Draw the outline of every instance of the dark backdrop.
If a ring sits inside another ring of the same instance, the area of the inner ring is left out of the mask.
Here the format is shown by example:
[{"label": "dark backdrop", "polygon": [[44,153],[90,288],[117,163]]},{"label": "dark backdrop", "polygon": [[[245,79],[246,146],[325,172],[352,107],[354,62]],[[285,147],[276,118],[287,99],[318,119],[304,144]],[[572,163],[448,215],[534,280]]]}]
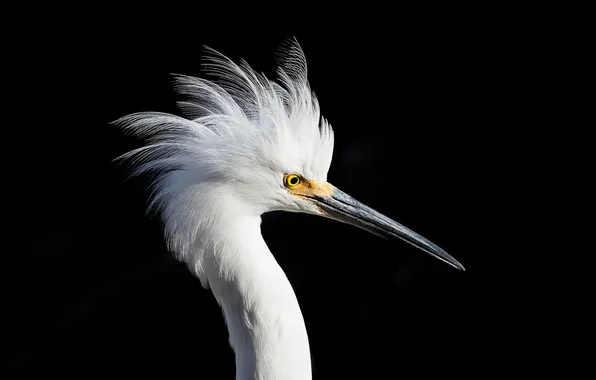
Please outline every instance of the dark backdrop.
[{"label": "dark backdrop", "polygon": [[446,4],[382,7],[342,4],[331,9],[288,3],[271,10],[204,7],[153,8],[133,16],[113,9],[107,16],[98,9],[29,11],[7,36],[11,69],[4,72],[7,82],[15,83],[5,123],[5,187],[13,193],[6,201],[8,231],[3,256],[3,368],[23,373],[87,375],[99,371],[142,375],[161,374],[211,379],[233,379],[233,356],[219,309],[209,292],[164,250],[159,224],[144,217],[145,193],[141,182],[124,183],[125,174],[109,164],[111,159],[137,145],[107,123],[130,112],[149,110],[177,113],[169,73],[199,75],[202,45],[209,45],[236,60],[244,57],[256,69],[274,77],[274,51],[285,38],[296,37],[306,53],[311,83],[337,136],[329,180],[349,194],[419,232],[454,255],[468,270],[461,273],[400,241],[386,241],[349,226],[311,216],[291,214],[264,215],[263,235],[295,288],[304,313],[312,348],[314,378],[410,378],[415,374],[438,378],[525,374],[533,375],[581,369],[594,358],[593,293],[594,236],[593,201],[594,124],[585,119],[590,67],[586,9],[581,5]]}]

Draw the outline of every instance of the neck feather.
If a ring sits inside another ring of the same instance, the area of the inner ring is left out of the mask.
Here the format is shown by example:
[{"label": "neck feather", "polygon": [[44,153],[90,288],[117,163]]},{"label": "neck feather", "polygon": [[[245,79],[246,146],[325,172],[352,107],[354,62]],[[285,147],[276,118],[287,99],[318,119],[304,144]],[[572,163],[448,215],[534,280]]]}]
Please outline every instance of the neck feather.
[{"label": "neck feather", "polygon": [[214,246],[213,253],[205,258],[204,267],[211,288],[223,311],[229,333],[230,343],[235,353],[236,367],[236,380],[311,380],[311,369],[309,344],[302,314],[294,292],[285,274],[272,255],[262,237],[260,229],[261,217],[244,216],[231,218],[218,230],[225,232]]}]

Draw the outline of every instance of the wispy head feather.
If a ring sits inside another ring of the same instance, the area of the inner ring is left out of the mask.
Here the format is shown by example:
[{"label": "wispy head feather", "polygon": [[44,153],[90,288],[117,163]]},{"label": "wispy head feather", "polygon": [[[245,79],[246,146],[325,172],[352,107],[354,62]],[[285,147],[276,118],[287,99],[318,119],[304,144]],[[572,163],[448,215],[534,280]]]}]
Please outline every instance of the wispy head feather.
[{"label": "wispy head feather", "polygon": [[306,63],[302,49],[294,39],[284,44],[279,51],[278,81],[272,81],[254,71],[244,60],[237,64],[209,47],[204,64],[205,74],[216,77],[212,80],[174,74],[174,88],[184,98],[178,103],[184,116],[153,112],[136,113],[121,118],[113,123],[126,131],[146,140],[146,145],[122,155],[117,160],[129,163],[133,175],[153,173],[151,206],[161,212],[166,225],[166,232],[171,237],[184,233],[193,234],[196,226],[181,226],[181,209],[188,206],[189,188],[194,189],[193,197],[207,183],[251,182],[255,176],[296,171],[313,180],[325,181],[331,161],[333,149],[333,132],[326,120],[321,117],[318,102],[308,83]]}]

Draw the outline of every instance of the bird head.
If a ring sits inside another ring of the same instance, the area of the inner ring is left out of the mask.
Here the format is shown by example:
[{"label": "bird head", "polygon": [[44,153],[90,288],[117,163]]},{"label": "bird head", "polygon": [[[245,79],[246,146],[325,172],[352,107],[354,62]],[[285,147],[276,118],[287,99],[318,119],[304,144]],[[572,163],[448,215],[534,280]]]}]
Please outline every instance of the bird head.
[{"label": "bird head", "polygon": [[334,140],[333,129],[321,115],[318,102],[308,83],[305,57],[298,43],[294,40],[288,42],[279,50],[278,81],[270,81],[263,75],[256,72],[243,60],[238,65],[216,51],[209,49],[204,66],[206,73],[216,76],[216,81],[180,75],[174,75],[175,88],[184,98],[178,103],[185,117],[162,113],[148,112],[128,115],[115,122],[124,129],[147,140],[147,144],[120,157],[132,164],[134,173],[157,173],[153,185],[153,205],[160,209],[173,235],[180,222],[172,222],[172,214],[179,220],[186,213],[191,220],[196,208],[191,201],[219,194],[229,207],[246,214],[259,215],[271,211],[301,212],[318,215],[353,225],[378,235],[401,239],[458,269],[464,269],[462,265],[438,246],[393,220],[366,206],[327,182],[327,175],[332,159]]}]

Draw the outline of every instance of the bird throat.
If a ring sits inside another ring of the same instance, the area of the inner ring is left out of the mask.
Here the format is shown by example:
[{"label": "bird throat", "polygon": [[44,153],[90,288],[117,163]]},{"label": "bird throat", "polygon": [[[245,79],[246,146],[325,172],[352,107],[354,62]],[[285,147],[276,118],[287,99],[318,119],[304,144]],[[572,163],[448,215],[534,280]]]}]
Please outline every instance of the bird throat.
[{"label": "bird throat", "polygon": [[242,217],[234,219],[232,228],[227,222],[225,240],[217,244],[217,248],[206,262],[206,271],[209,275],[209,284],[215,297],[221,306],[229,333],[229,341],[235,353],[236,371],[236,380],[311,380],[310,352],[308,338],[302,314],[295,294],[285,274],[269,250],[261,234],[260,225],[260,217]]}]

